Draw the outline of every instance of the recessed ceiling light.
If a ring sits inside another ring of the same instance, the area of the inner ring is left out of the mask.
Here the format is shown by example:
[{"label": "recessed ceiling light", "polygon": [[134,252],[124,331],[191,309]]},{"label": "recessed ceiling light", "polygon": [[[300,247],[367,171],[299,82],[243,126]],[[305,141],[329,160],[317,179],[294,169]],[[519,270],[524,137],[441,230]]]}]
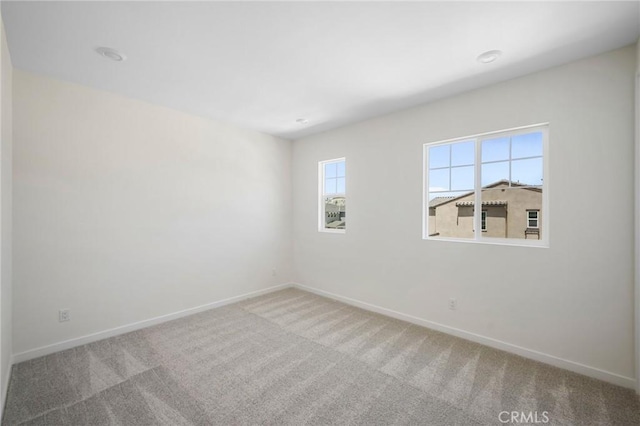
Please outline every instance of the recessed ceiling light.
[{"label": "recessed ceiling light", "polygon": [[300,124],[302,124],[300,125],[306,124],[310,121],[309,120],[305,118],[300,118],[295,121]]},{"label": "recessed ceiling light", "polygon": [[481,54],[477,57],[477,61],[485,64],[493,62],[499,58],[502,54],[503,53],[499,50],[490,50],[492,51],[488,51]]},{"label": "recessed ceiling light", "polygon": [[98,47],[96,50],[97,53],[104,57],[112,60],[117,62],[121,62],[125,60],[126,56],[123,54],[114,49],[105,47]]}]

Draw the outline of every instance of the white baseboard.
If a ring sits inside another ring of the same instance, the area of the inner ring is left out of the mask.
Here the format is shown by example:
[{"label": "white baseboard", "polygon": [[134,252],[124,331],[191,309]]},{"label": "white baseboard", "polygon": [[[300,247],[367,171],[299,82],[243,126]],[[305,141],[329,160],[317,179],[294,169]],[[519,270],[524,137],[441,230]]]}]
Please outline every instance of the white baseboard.
[{"label": "white baseboard", "polygon": [[582,364],[530,349],[442,324],[402,313],[354,299],[293,282],[294,287],[336,300],[353,306],[428,328],[508,352],[530,359],[604,381],[628,388],[636,389],[636,379]]},{"label": "white baseboard", "polygon": [[[544,353],[477,334],[385,308],[297,283],[287,283],[233,297],[153,318],[41,347],[15,354],[12,358],[12,364],[18,363],[60,351],[151,326],[201,312],[230,304],[290,287],[294,287],[336,300],[357,307],[428,328],[439,331],[534,360],[628,388],[636,389],[636,382],[634,378],[624,376]],[[9,382],[9,374],[1,385],[5,395]]]},{"label": "white baseboard", "polygon": [[287,283],[279,285],[206,304],[172,313],[102,331],[56,343],[14,354],[12,358],[12,364],[18,363],[82,345],[144,328],[183,317],[238,302],[242,300],[266,294],[293,286],[293,284]]}]

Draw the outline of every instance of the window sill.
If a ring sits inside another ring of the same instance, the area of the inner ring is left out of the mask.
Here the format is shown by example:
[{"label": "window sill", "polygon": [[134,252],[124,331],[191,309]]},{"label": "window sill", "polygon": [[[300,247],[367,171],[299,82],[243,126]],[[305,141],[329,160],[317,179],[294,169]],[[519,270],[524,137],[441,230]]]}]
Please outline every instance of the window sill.
[{"label": "window sill", "polygon": [[516,240],[516,241],[509,239],[483,239],[477,240],[473,239],[443,238],[423,237],[423,240],[432,241],[438,241],[473,244],[492,245],[511,246],[535,248],[549,248],[549,244],[542,240]]},{"label": "window sill", "polygon": [[321,233],[338,234],[344,234],[346,233],[346,229],[320,229],[317,231]]}]

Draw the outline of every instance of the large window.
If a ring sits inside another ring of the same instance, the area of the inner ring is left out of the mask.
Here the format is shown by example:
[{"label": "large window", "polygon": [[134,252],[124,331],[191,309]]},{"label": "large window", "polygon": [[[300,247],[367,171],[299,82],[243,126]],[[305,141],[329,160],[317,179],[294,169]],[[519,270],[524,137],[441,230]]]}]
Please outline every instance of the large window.
[{"label": "large window", "polygon": [[344,233],[346,229],[346,162],[344,158],[330,160],[319,162],[319,231]]},{"label": "large window", "polygon": [[531,245],[548,245],[548,230],[543,220],[548,221],[547,178],[546,167],[548,163],[548,125],[537,125],[522,128],[426,144],[424,148],[425,201],[424,212],[424,238]]}]

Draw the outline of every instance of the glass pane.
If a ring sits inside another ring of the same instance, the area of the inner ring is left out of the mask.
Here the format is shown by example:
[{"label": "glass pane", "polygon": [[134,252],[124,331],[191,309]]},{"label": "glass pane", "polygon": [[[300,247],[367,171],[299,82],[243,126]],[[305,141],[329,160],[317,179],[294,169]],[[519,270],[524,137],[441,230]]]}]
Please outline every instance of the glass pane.
[{"label": "glass pane", "polygon": [[533,158],[535,159],[517,160],[512,161],[511,169],[511,178],[512,182],[525,185],[531,185],[538,186],[543,184],[543,162],[542,158]]},{"label": "glass pane", "polygon": [[449,168],[445,169],[430,170],[429,174],[429,192],[438,191],[449,191],[449,173],[450,169]]},{"label": "glass pane", "polygon": [[345,177],[345,163],[346,162],[342,161],[338,163],[337,164],[337,176],[340,177]]},{"label": "glass pane", "polygon": [[512,159],[528,157],[541,156],[543,155],[542,132],[536,132],[512,137]]},{"label": "glass pane", "polygon": [[327,178],[329,179],[325,179],[325,186],[324,190],[325,194],[335,194],[337,191],[337,179],[333,178]]},{"label": "glass pane", "polygon": [[338,178],[337,181],[337,193],[345,193],[345,178]]},{"label": "glass pane", "polygon": [[503,180],[508,183],[509,177],[509,161],[495,163],[483,164],[481,170],[481,186],[486,186]]},{"label": "glass pane", "polygon": [[474,175],[474,166],[468,166],[466,167],[457,167],[451,169],[451,190],[457,191],[458,190],[466,190],[473,191],[475,182]]},{"label": "glass pane", "polygon": [[428,236],[434,238],[466,238],[471,239],[474,237],[472,224],[473,220],[473,206],[474,194],[471,194],[467,191],[453,191],[443,193],[433,194],[429,194],[429,214],[427,217],[427,224]]},{"label": "glass pane", "polygon": [[475,162],[475,152],[474,147],[475,143],[472,141],[467,142],[462,142],[456,143],[451,145],[451,158],[452,166],[469,165],[473,165]]},{"label": "glass pane", "polygon": [[337,197],[325,197],[325,229],[346,229],[346,199],[342,196]]},{"label": "glass pane", "polygon": [[483,140],[481,146],[481,154],[482,162],[494,161],[507,160],[509,159],[509,138],[496,138],[498,139]]},{"label": "glass pane", "polygon": [[439,145],[437,146],[429,147],[429,168],[449,167],[450,163],[450,145]]},{"label": "glass pane", "polygon": [[491,188],[484,188],[481,194],[482,210],[486,210],[486,232],[482,232],[482,237],[493,238],[524,239],[539,239],[542,235],[542,221],[534,218],[536,213],[528,210],[540,210],[542,206],[542,188],[516,187],[507,188],[506,184]]},{"label": "glass pane", "polygon": [[337,164],[335,163],[327,163],[329,164],[325,164],[325,177],[327,178],[331,178],[336,177],[337,168]]}]

